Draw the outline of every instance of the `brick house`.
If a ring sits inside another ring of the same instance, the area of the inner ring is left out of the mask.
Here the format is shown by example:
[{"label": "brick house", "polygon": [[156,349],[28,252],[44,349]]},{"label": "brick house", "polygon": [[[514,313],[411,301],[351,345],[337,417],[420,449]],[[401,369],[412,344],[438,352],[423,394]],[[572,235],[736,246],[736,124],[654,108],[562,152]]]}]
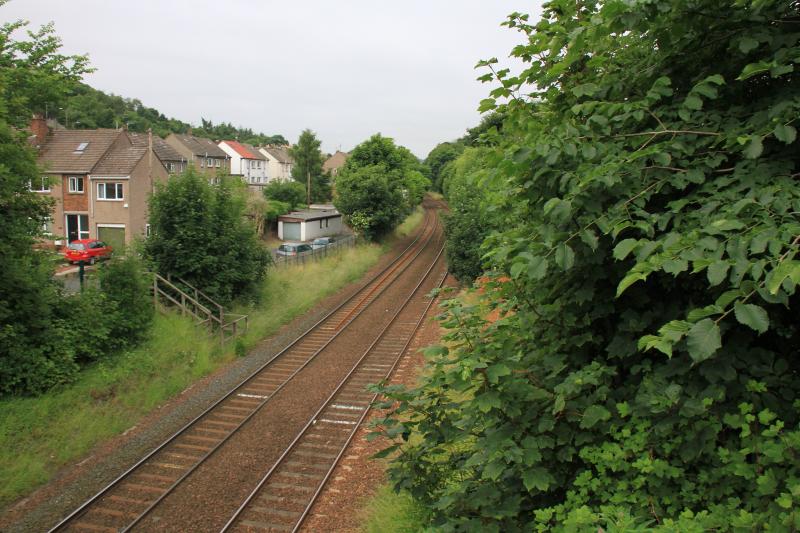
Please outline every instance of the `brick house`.
[{"label": "brick house", "polygon": [[172,134],[166,137],[165,142],[182,156],[200,172],[211,178],[215,178],[219,175],[230,175],[230,157],[212,140],[187,134]]},{"label": "brick house", "polygon": [[150,146],[132,138],[128,131],[113,129],[79,130],[49,129],[43,119],[35,118],[31,125],[33,145],[39,150],[38,163],[44,172],[39,182],[30,184],[32,191],[48,195],[54,199],[53,214],[45,230],[55,238],[66,237],[67,242],[87,238],[97,238],[117,247],[130,243],[136,236],[144,236],[147,231],[147,202],[156,181],[166,180],[169,174]]}]

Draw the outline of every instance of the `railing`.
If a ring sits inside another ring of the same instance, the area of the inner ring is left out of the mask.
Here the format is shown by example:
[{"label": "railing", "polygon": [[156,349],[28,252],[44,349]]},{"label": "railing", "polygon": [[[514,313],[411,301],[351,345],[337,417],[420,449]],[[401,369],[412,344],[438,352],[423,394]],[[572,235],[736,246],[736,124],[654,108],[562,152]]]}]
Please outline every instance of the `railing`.
[{"label": "railing", "polygon": [[201,291],[182,279],[177,278],[177,284],[171,280],[154,273],[153,278],[153,296],[156,309],[165,308],[165,303],[167,302],[178,308],[183,316],[191,316],[197,324],[208,326],[211,330],[219,331],[221,344],[241,333],[247,332],[249,316],[225,312],[223,307]]},{"label": "railing", "polygon": [[356,238],[354,235],[338,236],[335,241],[329,245],[295,255],[289,256],[273,254],[274,263],[276,267],[281,267],[296,264],[304,264],[307,262],[316,261],[326,257],[332,254],[339,253],[342,249],[355,246],[356,242]]}]

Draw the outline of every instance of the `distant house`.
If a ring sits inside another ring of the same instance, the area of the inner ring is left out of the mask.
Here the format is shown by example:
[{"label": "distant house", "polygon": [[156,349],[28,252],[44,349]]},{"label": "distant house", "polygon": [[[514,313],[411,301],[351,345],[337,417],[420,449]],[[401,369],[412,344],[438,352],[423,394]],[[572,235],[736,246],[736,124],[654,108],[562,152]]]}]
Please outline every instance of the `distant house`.
[{"label": "distant house", "polygon": [[187,134],[170,134],[165,140],[167,144],[177,151],[180,154],[199,171],[209,176],[216,176],[220,174],[226,175],[230,174],[230,163],[229,156],[212,140]]},{"label": "distant house", "polygon": [[127,131],[112,129],[80,130],[50,130],[43,119],[37,117],[31,122],[32,143],[38,150],[38,163],[45,171],[39,182],[29,184],[32,191],[52,197],[55,201],[53,213],[44,230],[55,238],[65,235],[67,242],[88,238],[97,238],[118,247],[131,242],[137,236],[144,236],[147,232],[147,202],[156,182],[166,180],[169,175],[154,152],[139,139],[134,140]]},{"label": "distant house", "polygon": [[[185,171],[188,165],[188,160],[164,140],[156,135],[152,135],[152,140],[154,153],[170,174],[179,174]],[[146,146],[149,141],[147,134],[129,132],[132,142]]]},{"label": "distant house", "polygon": [[219,143],[219,147],[230,157],[230,172],[232,175],[241,176],[244,181],[253,188],[259,188],[266,184],[268,180],[268,161],[267,157],[254,147],[249,144],[226,140]]},{"label": "distant house", "polygon": [[288,146],[266,146],[258,149],[268,159],[268,181],[279,180],[289,180],[291,177],[294,161],[288,152]]},{"label": "distant house", "polygon": [[345,164],[349,155],[348,153],[339,151],[337,149],[336,153],[329,157],[323,164],[322,168],[324,172],[330,172],[331,176],[335,176],[338,172],[341,167]]},{"label": "distant house", "polygon": [[278,217],[278,238],[282,240],[299,241],[308,241],[318,237],[336,235],[342,232],[342,215],[334,209],[327,210],[311,209],[300,211],[295,211]]}]

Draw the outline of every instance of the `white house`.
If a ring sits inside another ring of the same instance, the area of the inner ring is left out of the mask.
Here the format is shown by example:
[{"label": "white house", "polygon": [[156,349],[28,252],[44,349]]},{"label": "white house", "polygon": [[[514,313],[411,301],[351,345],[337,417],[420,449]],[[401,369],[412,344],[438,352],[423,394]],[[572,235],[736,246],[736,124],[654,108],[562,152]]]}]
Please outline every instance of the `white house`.
[{"label": "white house", "polygon": [[268,173],[268,177],[269,181],[280,180],[290,180],[294,161],[288,152],[288,146],[267,146],[259,148],[259,152],[267,159],[269,168]]},{"label": "white house", "polygon": [[230,171],[232,175],[237,175],[242,177],[243,181],[249,185],[256,187],[260,187],[264,185],[268,182],[268,159],[261,152],[251,145],[229,140],[220,141],[218,145],[230,158]]},{"label": "white house", "polygon": [[295,211],[278,217],[278,238],[282,240],[299,241],[308,241],[319,237],[336,235],[342,232],[342,215],[334,209],[329,210],[311,210]]}]

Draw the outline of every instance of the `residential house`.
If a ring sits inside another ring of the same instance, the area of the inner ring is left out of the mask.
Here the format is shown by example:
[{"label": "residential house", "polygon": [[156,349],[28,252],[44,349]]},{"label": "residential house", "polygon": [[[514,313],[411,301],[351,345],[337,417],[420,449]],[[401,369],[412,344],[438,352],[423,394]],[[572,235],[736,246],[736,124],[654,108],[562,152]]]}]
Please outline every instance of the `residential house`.
[{"label": "residential house", "polygon": [[346,162],[349,155],[348,153],[337,150],[336,153],[326,159],[324,163],[322,168],[324,172],[330,172],[331,176],[336,176],[339,170]]},{"label": "residential house", "polygon": [[241,176],[244,182],[248,184],[253,190],[262,188],[268,182],[268,158],[257,149],[251,145],[234,141],[227,140],[220,142],[218,146],[230,157],[230,163],[231,175]]},{"label": "residential house", "polygon": [[172,133],[165,140],[167,144],[173,148],[180,154],[190,163],[194,165],[195,169],[210,177],[215,177],[220,174],[225,175],[230,175],[230,163],[229,156],[212,140],[187,134],[176,134]]},{"label": "residential house", "polygon": [[269,181],[278,180],[288,180],[292,179],[292,169],[295,162],[288,152],[288,146],[275,146],[271,145],[259,148],[259,151],[268,159],[268,177]]},{"label": "residential house", "polygon": [[152,142],[154,152],[158,159],[170,174],[179,174],[184,172],[188,165],[188,159],[171,146],[163,139],[156,135],[149,136],[148,134],[129,132],[132,142],[147,146],[149,142]]},{"label": "residential house", "polygon": [[156,182],[167,179],[168,173],[149,146],[133,141],[128,131],[113,129],[81,130],[50,130],[43,119],[35,118],[31,125],[33,145],[39,150],[38,163],[45,171],[39,182],[31,184],[31,189],[54,198],[53,216],[44,230],[55,237],[65,236],[68,242],[78,239],[97,238],[117,247],[130,243],[135,237],[147,235],[147,202]]}]

